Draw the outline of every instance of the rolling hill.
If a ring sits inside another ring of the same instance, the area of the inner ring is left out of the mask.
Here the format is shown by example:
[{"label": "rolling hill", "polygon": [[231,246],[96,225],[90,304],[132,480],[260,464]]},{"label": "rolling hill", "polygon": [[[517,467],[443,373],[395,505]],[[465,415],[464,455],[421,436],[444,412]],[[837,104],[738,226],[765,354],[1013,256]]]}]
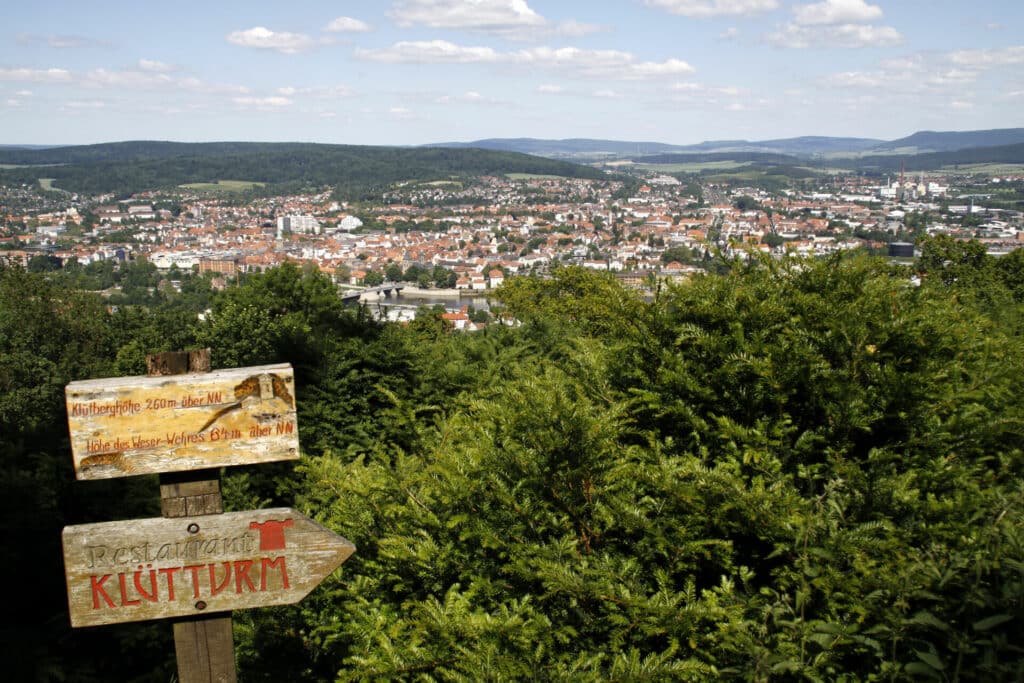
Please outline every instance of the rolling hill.
[{"label": "rolling hill", "polygon": [[691,154],[704,153],[759,153],[780,154],[808,158],[824,156],[942,152],[981,147],[1005,146],[1024,142],[1024,128],[953,132],[922,131],[906,137],[890,141],[868,138],[846,137],[810,136],[757,141],[739,140],[714,140],[688,145],[673,145],[665,143],[582,139],[546,140],[531,138],[495,138],[470,142],[438,143],[428,147],[500,149],[562,159],[582,159],[599,155],[610,157],[626,158],[671,153]]},{"label": "rolling hill", "polygon": [[973,148],[1003,146],[1024,143],[1024,128],[1012,128],[974,131],[950,132],[921,131],[905,137],[876,146],[870,151],[879,152],[893,152],[901,150],[914,150],[919,153],[932,152],[946,152]]},{"label": "rolling hill", "polygon": [[43,149],[0,150],[0,163],[23,166],[0,171],[0,182],[33,183],[41,177],[53,178],[54,188],[83,193],[132,192],[231,178],[267,184],[267,192],[288,191],[300,188],[333,186],[351,194],[381,190],[396,182],[441,180],[457,176],[502,175],[510,172],[586,178],[605,178],[605,173],[591,167],[514,152],[472,149],[382,147],[296,143],[190,143],[136,141]]},{"label": "rolling hill", "polygon": [[645,141],[620,141],[578,138],[557,140],[548,140],[532,138],[492,138],[470,142],[453,142],[429,144],[422,146],[428,148],[439,148],[462,149],[471,148],[519,152],[553,158],[564,158],[594,156],[620,156],[657,154],[683,150],[679,145]]}]

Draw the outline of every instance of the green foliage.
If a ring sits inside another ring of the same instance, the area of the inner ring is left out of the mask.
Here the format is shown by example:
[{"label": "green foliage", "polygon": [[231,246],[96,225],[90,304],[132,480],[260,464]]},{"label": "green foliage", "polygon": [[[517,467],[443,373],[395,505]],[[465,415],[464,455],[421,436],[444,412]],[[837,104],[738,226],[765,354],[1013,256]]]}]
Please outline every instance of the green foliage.
[{"label": "green foliage", "polygon": [[[37,580],[61,586],[57,533],[63,522],[146,515],[141,488],[121,482],[108,488],[117,504],[72,484],[67,453],[61,388],[70,378],[139,372],[145,352],[209,344],[217,367],[289,361],[296,369],[302,464],[233,470],[224,482],[229,507],[293,504],[356,543],[357,554],[299,605],[235,613],[237,652],[243,680],[750,680],[1018,680],[1024,667],[1024,466],[1020,318],[1021,256],[980,257],[974,244],[940,240],[924,245],[921,287],[911,285],[909,270],[863,256],[737,263],[686,284],[661,286],[647,302],[604,273],[557,267],[548,278],[509,278],[495,295],[520,324],[457,335],[436,311],[407,326],[375,324],[361,309],[344,309],[327,277],[293,266],[274,269],[215,296],[206,320],[168,301],[109,314],[97,299],[60,288],[58,274],[0,270],[0,440],[3,446],[4,531],[38,556],[55,558]],[[5,640],[38,655],[23,678],[45,678],[49,670],[82,682],[101,678],[156,679],[138,666],[159,641],[158,630],[97,632],[86,641],[66,631],[60,592],[50,589],[42,619],[26,634],[5,630]],[[97,653],[132,651],[117,663]]]},{"label": "green foliage", "polygon": [[735,199],[733,203],[734,207],[741,211],[745,211],[759,209],[760,205],[755,198],[747,195],[743,195]]},{"label": "green foliage", "polygon": [[93,482],[84,487],[75,482],[71,465],[63,387],[72,380],[113,375],[113,358],[133,323],[110,315],[97,297],[56,287],[41,274],[0,266],[0,529],[10,550],[0,570],[0,582],[11,588],[6,601],[10,617],[0,625],[0,637],[5,655],[5,676],[10,680],[98,681],[116,679],[141,681],[165,679],[174,663],[167,656],[168,634],[149,626],[108,628],[99,638],[95,632],[69,631],[60,546],[60,531],[65,524],[154,514],[156,487],[150,478]]},{"label": "green foliage", "polygon": [[440,421],[411,420],[421,434],[419,450],[381,446],[349,463],[325,457],[307,464],[304,504],[361,548],[322,599],[354,617],[333,624],[317,621],[321,677],[450,680],[517,678],[601,680],[635,677],[680,680],[802,678],[813,680],[903,679],[929,673],[954,679],[995,679],[1015,676],[1022,657],[1011,626],[1021,620],[1019,525],[1011,518],[1020,498],[1020,402],[1014,394],[1022,348],[1015,335],[979,309],[930,288],[915,289],[880,261],[837,258],[827,262],[765,262],[668,290],[647,306],[598,273],[562,268],[549,280],[512,280],[498,296],[525,324],[512,334],[521,357],[506,375],[473,385],[463,380]]},{"label": "green foliage", "polygon": [[694,255],[692,250],[688,247],[679,245],[681,246],[670,247],[664,250],[661,255],[661,261],[666,264],[674,262],[687,263],[694,261]]}]

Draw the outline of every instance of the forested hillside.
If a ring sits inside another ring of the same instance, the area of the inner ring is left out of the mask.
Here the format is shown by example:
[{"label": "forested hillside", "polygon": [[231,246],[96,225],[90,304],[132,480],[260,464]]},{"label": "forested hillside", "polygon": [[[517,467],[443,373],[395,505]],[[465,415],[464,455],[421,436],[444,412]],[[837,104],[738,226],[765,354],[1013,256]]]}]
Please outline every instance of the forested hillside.
[{"label": "forested hillside", "polygon": [[549,174],[569,177],[602,178],[605,174],[590,167],[511,152],[473,149],[441,149],[286,143],[181,143],[141,141],[30,150],[0,150],[0,164],[22,165],[26,167],[0,170],[0,179],[5,183],[34,183],[41,177],[54,179],[54,187],[74,193],[127,193],[228,179],[265,183],[275,192],[332,186],[348,197],[372,190],[382,190],[399,181],[432,181],[452,178],[513,173]]},{"label": "forested hillside", "polygon": [[1024,673],[1024,458],[1022,454],[1024,252],[992,260],[981,246],[940,239],[926,243],[917,287],[910,270],[858,255],[823,260],[740,263],[682,285],[665,285],[647,302],[605,274],[564,267],[548,279],[513,279],[497,295],[521,326],[493,326],[474,334],[453,333],[437,314],[404,326],[382,325],[341,304],[326,277],[288,265],[215,295],[204,323],[173,292],[110,313],[93,294],[72,292],[58,276],[0,268],[0,523],[10,551],[2,580],[11,589],[1,634],[10,681],[171,681],[174,657],[167,623],[69,630],[58,539],[64,524],[157,515],[155,478],[75,483],[68,449],[62,387],[73,379],[143,374],[146,352],[211,346],[216,368],[286,361],[295,367],[303,461],[227,472],[224,493],[231,509],[292,505],[354,542],[359,552],[299,605],[233,614],[241,681],[717,680],[1019,680]]}]

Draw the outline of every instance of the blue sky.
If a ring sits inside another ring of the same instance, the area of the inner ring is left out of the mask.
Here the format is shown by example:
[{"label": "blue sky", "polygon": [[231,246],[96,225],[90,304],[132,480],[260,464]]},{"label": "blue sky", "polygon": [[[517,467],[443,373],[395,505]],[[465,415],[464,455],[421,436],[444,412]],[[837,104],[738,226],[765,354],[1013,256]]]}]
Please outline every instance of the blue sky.
[{"label": "blue sky", "polygon": [[583,137],[689,143],[710,139],[763,139],[808,135],[898,138],[918,130],[959,130],[1024,126],[1024,3],[1019,0],[827,0],[803,2],[780,0],[387,0],[380,2],[115,2],[7,2],[0,25],[0,144],[78,144],[132,139],[302,141],[355,144],[416,144],[498,137]]}]

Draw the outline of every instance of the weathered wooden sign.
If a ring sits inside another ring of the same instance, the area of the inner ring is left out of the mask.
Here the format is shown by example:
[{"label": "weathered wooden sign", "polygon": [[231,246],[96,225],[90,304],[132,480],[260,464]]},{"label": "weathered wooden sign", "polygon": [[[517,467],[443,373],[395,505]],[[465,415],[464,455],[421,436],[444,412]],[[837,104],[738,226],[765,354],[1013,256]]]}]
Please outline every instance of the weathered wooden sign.
[{"label": "weathered wooden sign", "polygon": [[72,627],[79,627],[204,614],[298,602],[356,551],[351,543],[291,508],[275,508],[196,517],[143,519],[70,526],[63,530],[63,548]]},{"label": "weathered wooden sign", "polygon": [[66,386],[67,411],[76,478],[97,479],[299,459],[294,380],[291,365],[279,364],[183,375],[102,379],[74,382]]}]

